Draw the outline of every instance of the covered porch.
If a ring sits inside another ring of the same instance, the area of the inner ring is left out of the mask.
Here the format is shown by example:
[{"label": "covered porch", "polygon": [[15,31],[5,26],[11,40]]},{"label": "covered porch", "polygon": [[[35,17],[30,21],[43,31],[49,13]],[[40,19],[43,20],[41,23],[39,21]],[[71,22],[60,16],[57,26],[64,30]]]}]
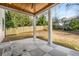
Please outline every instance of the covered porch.
[{"label": "covered porch", "polygon": [[[33,3],[24,3],[26,4],[22,3],[0,3],[0,7],[4,9],[10,10],[22,13],[28,15],[32,16],[33,23],[32,21],[33,29],[33,39],[34,39],[38,38],[36,36],[36,22],[38,18],[37,16],[45,11],[48,11],[48,45],[51,45],[52,43],[52,38],[53,40],[52,35],[52,20],[51,11],[51,7],[53,7],[57,5],[56,3],[35,3],[37,4]],[[3,34],[3,37],[1,41],[5,38],[6,34],[6,30],[5,27],[6,29],[5,24],[5,18],[4,17],[6,17],[1,14],[3,16],[0,17],[1,19],[1,22],[2,20],[4,24],[3,23],[1,28],[3,29],[1,30]],[[2,19],[3,18],[4,18],[4,21]]]},{"label": "covered porch", "polygon": [[[24,4],[20,3],[21,4],[11,3],[2,3],[4,4],[0,4],[1,9],[2,8],[11,10],[25,14],[31,15],[33,18],[33,38],[31,38],[20,40],[13,41],[1,43],[0,47],[1,45],[1,55],[6,55],[17,56],[15,55],[22,56],[22,55],[29,56],[62,56],[75,55],[79,55],[79,53],[78,52],[71,49],[60,46],[53,43],[52,44],[53,40],[52,35],[53,37],[52,31],[53,33],[52,28],[52,20],[53,22],[51,15],[51,7],[53,7],[57,5],[57,4],[54,3],[50,4],[51,3],[44,4],[36,3],[38,4],[32,3],[26,4],[28,3]],[[43,12],[45,11],[48,10],[48,41],[44,41],[37,38],[36,35],[36,25],[37,15],[38,15]],[[5,30],[5,26],[2,27],[4,27],[4,31],[2,31],[4,34],[3,33],[3,38],[0,39],[2,39],[1,42],[5,37]],[[5,21],[4,22],[5,24]],[[6,48],[7,47],[9,48]],[[5,52],[6,51],[8,52]],[[21,52],[18,52],[19,51]]]},{"label": "covered porch", "polygon": [[52,46],[46,45],[48,44],[47,41],[46,41],[36,38],[34,41],[33,38],[28,38],[26,39],[25,39],[13,41],[2,43],[0,45],[0,55],[5,56],[78,56],[79,55],[78,51],[73,50],[65,47],[54,44],[50,45]]}]

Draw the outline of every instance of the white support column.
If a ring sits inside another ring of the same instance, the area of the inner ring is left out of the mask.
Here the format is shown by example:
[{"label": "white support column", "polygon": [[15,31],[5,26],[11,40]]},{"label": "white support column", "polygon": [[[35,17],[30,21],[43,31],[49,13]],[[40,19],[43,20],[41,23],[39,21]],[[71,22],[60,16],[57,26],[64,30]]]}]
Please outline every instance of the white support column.
[{"label": "white support column", "polygon": [[36,16],[33,16],[33,38],[35,41],[36,37]]},{"label": "white support column", "polygon": [[51,13],[51,9],[49,9],[48,12],[48,45],[51,45],[52,43],[52,20]]},{"label": "white support column", "polygon": [[4,31],[5,33],[4,26],[5,14],[5,10],[0,8],[0,44],[2,42],[5,37],[5,34]]}]

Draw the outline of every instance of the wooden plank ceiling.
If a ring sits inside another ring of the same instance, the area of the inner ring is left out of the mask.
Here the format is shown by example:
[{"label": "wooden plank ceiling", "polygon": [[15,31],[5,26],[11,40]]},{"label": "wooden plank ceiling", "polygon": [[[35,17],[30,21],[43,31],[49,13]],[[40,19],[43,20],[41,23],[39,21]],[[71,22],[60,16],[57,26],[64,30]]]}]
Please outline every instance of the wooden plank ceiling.
[{"label": "wooden plank ceiling", "polygon": [[53,5],[55,5],[55,3],[0,3],[1,6],[5,6],[6,7],[15,9],[25,12],[30,13],[34,15],[44,10],[49,8]]}]

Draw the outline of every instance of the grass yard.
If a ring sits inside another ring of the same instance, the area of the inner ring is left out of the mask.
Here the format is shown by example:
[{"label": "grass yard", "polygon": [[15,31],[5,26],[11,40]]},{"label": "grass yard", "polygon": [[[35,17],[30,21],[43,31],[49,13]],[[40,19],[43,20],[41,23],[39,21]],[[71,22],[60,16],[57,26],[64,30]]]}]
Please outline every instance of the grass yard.
[{"label": "grass yard", "polygon": [[[79,35],[74,34],[66,32],[53,30],[53,37],[52,35],[53,40],[52,41],[57,44],[65,46],[79,51]],[[38,31],[37,33],[37,37],[43,39],[44,40],[48,40],[48,31],[45,31],[41,30],[43,31]]]},{"label": "grass yard", "polygon": [[11,35],[7,35],[5,39],[2,41],[4,42],[16,40],[20,40],[21,39],[33,37],[33,33],[31,32],[25,32],[23,33],[15,34]]},{"label": "grass yard", "polygon": [[[71,48],[79,51],[79,35],[77,34],[78,35],[70,33],[62,31],[59,31],[53,30],[53,37],[52,35],[53,40],[52,41],[57,44]],[[20,39],[33,37],[33,33],[31,32],[23,32],[25,33],[20,33],[16,35],[9,35],[5,37],[7,38],[3,40],[3,42],[15,40],[19,40]],[[48,31],[46,30],[40,30],[36,32],[38,38],[42,39],[43,40],[48,40]]]}]

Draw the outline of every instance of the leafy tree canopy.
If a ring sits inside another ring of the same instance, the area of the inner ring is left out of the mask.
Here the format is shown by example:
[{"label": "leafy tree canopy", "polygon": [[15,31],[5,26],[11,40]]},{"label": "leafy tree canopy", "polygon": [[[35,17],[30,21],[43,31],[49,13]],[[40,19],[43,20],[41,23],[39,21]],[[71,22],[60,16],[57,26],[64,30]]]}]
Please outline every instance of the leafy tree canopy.
[{"label": "leafy tree canopy", "polygon": [[43,26],[41,25],[47,25],[48,24],[46,20],[46,18],[43,14],[42,16],[40,16],[37,22],[37,25]]},{"label": "leafy tree canopy", "polygon": [[32,25],[32,22],[29,16],[24,15],[16,12],[10,11],[5,11],[5,17],[6,23],[5,21],[6,25],[6,28],[17,27],[29,26]]}]

